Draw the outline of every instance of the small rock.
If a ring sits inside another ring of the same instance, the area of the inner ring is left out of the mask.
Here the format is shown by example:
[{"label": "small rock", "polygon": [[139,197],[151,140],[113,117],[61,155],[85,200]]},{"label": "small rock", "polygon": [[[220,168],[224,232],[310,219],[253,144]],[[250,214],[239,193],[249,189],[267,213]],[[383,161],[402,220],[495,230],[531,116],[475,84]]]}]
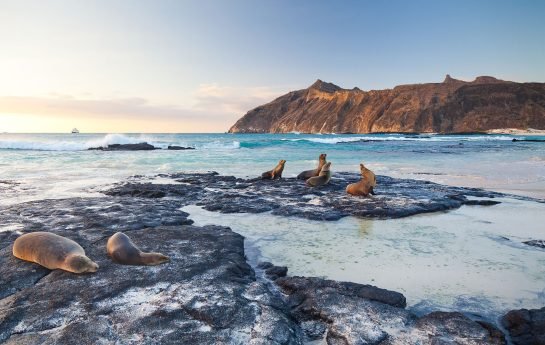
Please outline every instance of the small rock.
[{"label": "small rock", "polygon": [[152,145],[145,142],[141,142],[143,143],[133,144],[111,144],[106,147],[100,147],[90,148],[87,150],[113,151],[133,151],[148,150],[152,150],[161,149],[156,147]]},{"label": "small rock", "polygon": [[512,310],[502,317],[501,322],[504,328],[508,331],[514,345],[545,345],[545,308],[528,310],[526,309]]},{"label": "small rock", "polygon": [[545,249],[545,241],[543,240],[528,240],[530,241],[525,241],[523,242],[524,244],[540,248]]},{"label": "small rock", "polygon": [[185,147],[173,145],[170,145],[166,148],[169,150],[193,150],[196,148],[192,147]]}]

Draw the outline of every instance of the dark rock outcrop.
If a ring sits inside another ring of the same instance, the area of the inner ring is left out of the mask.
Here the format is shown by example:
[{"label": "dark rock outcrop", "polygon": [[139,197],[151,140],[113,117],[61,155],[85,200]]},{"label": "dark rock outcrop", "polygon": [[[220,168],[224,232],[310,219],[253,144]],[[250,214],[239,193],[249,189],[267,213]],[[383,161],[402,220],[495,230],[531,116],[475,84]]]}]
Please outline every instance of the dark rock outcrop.
[{"label": "dark rock outcrop", "polygon": [[492,77],[477,77],[472,83],[454,79],[447,75],[443,83],[435,83],[404,85],[398,86],[392,89],[364,91],[357,88],[351,89],[343,89],[333,84],[319,80],[306,89],[291,92],[255,109],[251,110],[234,124],[228,132],[235,133],[285,133],[294,131],[306,133],[335,133],[420,132],[455,133],[482,132],[493,129],[506,128],[528,128],[545,129],[545,83],[519,83],[499,80]]},{"label": "dark rock outcrop", "polygon": [[193,150],[196,148],[192,147],[185,147],[173,145],[171,145],[166,148],[169,150]]},{"label": "dark rock outcrop", "polygon": [[148,150],[152,150],[161,149],[145,142],[141,143],[133,144],[111,144],[106,147],[101,147],[89,148],[88,150],[112,151],[133,151]]},{"label": "dark rock outcrop", "polygon": [[[441,211],[458,208],[465,204],[476,205],[492,205],[500,202],[490,198],[509,197],[540,202],[545,200],[503,194],[474,188],[452,187],[420,180],[398,179],[385,176],[377,176],[378,185],[375,189],[376,195],[370,198],[350,196],[345,191],[346,185],[361,180],[358,174],[342,173],[334,174],[329,184],[318,188],[310,188],[303,182],[294,178],[285,178],[277,180],[245,179],[228,176],[223,176],[213,173],[183,173],[159,176],[172,178],[177,184],[161,184],[130,182],[119,184],[103,193],[113,196],[137,196],[149,198],[161,198],[165,197],[179,199],[179,203],[184,205],[195,204],[201,206],[206,210],[224,213],[254,213],[271,212],[276,215],[298,217],[316,220],[337,220],[346,216],[353,216],[367,218],[398,218],[423,213]],[[484,198],[476,200],[467,197]]]},{"label": "dark rock outcrop", "polygon": [[513,310],[504,315],[501,320],[503,327],[508,331],[514,345],[545,345],[545,307],[540,309],[526,310],[528,309]]},{"label": "dark rock outcrop", "polygon": [[539,248],[545,249],[545,240],[530,240],[528,241],[524,241],[523,243],[527,245]]},{"label": "dark rock outcrop", "polygon": [[475,322],[460,313],[434,312],[420,318],[403,308],[405,304],[405,298],[402,294],[368,285],[331,281],[318,278],[288,277],[276,279],[276,282],[284,293],[288,295],[287,302],[289,304],[291,313],[299,323],[308,340],[325,338],[328,344],[484,344],[505,344],[503,334],[492,325]]},{"label": "dark rock outcrop", "polygon": [[540,142],[545,143],[545,139],[520,139],[514,138],[513,137],[512,142]]}]

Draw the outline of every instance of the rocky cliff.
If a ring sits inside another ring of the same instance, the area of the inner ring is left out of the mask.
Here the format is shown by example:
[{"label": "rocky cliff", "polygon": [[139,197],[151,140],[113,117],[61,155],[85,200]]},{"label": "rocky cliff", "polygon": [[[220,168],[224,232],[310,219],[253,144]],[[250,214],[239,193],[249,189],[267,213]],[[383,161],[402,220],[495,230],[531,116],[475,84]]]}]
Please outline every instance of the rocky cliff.
[{"label": "rocky cliff", "polygon": [[502,128],[536,128],[545,129],[545,83],[519,83],[501,80],[486,76],[477,77],[474,81],[469,82],[453,79],[448,74],[442,83],[433,83],[396,86],[392,89],[364,91],[357,88],[351,89],[344,89],[336,85],[318,80],[307,89],[290,92],[266,104],[251,110],[234,124],[228,132],[235,133],[282,133],[294,131],[308,133],[361,133],[384,132],[434,132],[441,133],[474,132]]}]

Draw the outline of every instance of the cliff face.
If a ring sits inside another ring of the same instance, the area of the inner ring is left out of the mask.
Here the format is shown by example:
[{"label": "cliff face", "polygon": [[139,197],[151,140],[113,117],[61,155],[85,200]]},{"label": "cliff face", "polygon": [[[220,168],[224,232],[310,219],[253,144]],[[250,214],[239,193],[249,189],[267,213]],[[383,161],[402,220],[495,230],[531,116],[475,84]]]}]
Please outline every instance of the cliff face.
[{"label": "cliff face", "polygon": [[530,128],[545,129],[545,83],[518,83],[499,80],[492,77],[483,76],[469,82],[454,79],[447,75],[444,82],[398,86],[392,89],[364,91],[357,88],[351,89],[343,89],[333,84],[319,80],[306,89],[291,92],[250,111],[235,123],[230,129],[230,133],[282,133],[294,131],[308,133],[348,133],[395,132],[434,132],[443,133],[483,131],[500,128]]}]

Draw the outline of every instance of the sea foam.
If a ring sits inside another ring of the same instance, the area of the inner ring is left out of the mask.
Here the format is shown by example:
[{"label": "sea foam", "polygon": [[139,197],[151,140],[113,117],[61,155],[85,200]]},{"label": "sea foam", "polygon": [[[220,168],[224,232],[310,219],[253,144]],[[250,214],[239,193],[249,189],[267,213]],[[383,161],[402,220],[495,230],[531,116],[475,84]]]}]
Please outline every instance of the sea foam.
[{"label": "sea foam", "polygon": [[492,141],[496,140],[505,141],[510,141],[514,138],[510,136],[439,136],[380,136],[370,135],[368,136],[351,136],[347,137],[339,136],[327,138],[308,138],[286,139],[281,139],[287,141],[304,141],[325,144],[331,144],[346,143],[364,141],[428,141],[439,142],[462,141]]},{"label": "sea foam", "polygon": [[28,150],[47,151],[75,151],[86,150],[90,148],[103,147],[114,144],[133,144],[147,142],[155,146],[153,138],[141,135],[137,137],[133,137],[121,134],[108,134],[103,137],[85,141],[80,138],[76,137],[72,140],[60,140],[56,141],[51,139],[46,139],[40,140],[39,136],[33,140],[29,140],[28,137],[24,137],[18,140],[9,139],[5,140],[0,140],[0,149]]}]

